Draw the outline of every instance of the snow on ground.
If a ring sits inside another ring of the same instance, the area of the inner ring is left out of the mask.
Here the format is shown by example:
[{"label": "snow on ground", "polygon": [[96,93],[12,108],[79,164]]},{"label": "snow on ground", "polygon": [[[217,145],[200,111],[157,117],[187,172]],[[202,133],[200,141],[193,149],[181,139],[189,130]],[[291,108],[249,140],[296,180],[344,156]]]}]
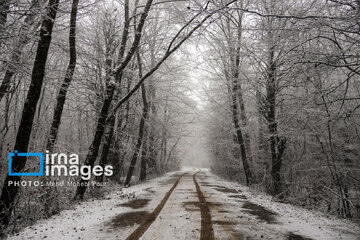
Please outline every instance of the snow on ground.
[{"label": "snow on ground", "polygon": [[[155,209],[182,173],[189,172],[184,175],[166,203],[159,215],[140,239],[145,240],[161,239],[165,240],[180,239],[200,239],[201,218],[196,190],[192,177],[192,175],[199,170],[195,168],[185,168],[180,171],[167,174],[163,177],[151,180],[151,181],[124,189],[119,188],[103,200],[90,200],[77,204],[75,209],[64,211],[57,215],[37,223],[8,238],[11,239],[126,239],[139,225],[144,218]],[[205,197],[210,207],[215,237],[217,239],[320,239],[328,240],[335,239],[353,240],[360,239],[360,226],[350,221],[330,217],[315,211],[310,211],[299,207],[273,201],[271,197],[260,193],[256,193],[239,184],[222,180],[205,169],[201,169],[196,178]],[[124,196],[134,196],[135,202]],[[129,205],[119,205],[125,203]]]},{"label": "snow on ground", "polygon": [[166,240],[185,239],[200,239],[200,230],[201,222],[200,212],[197,207],[193,203],[198,201],[195,186],[192,178],[192,174],[188,174],[183,176],[177,187],[174,191],[163,209],[155,221],[143,235],[142,240],[149,240],[162,239]]},{"label": "snow on ground", "polygon": [[[235,209],[226,214],[228,219],[242,219],[241,221],[237,220],[238,224],[233,228],[246,236],[250,236],[254,238],[265,238],[279,239],[288,237],[289,232],[306,238],[324,240],[338,239],[351,240],[360,239],[360,225],[345,219],[340,219],[333,216],[329,216],[317,211],[312,211],[296,206],[289,204],[281,203],[273,201],[271,196],[249,190],[249,188],[236,183],[226,181],[203,169],[204,175],[203,181],[210,185],[216,185],[225,187],[229,189],[237,191],[239,193],[225,193],[214,190],[214,188],[205,186],[203,188],[208,194],[211,200],[213,193],[216,197],[215,201],[221,202],[225,205],[224,209]],[[273,223],[267,223],[266,220],[259,221],[259,217],[247,214],[250,210],[246,209],[244,211],[243,206],[247,202],[259,205],[276,214],[272,216],[274,218]],[[243,196],[247,199],[231,198],[228,196]],[[237,211],[240,207],[243,211]]]},{"label": "snow on ground", "polygon": [[18,240],[31,239],[50,239],[59,240],[64,239],[68,240],[73,239],[125,239],[136,227],[136,225],[119,229],[112,228],[110,223],[112,219],[122,213],[134,211],[132,208],[119,206],[121,204],[130,201],[123,196],[133,195],[137,198],[151,199],[148,205],[140,210],[143,211],[152,211],[158,204],[169,189],[172,184],[168,185],[162,185],[162,181],[167,181],[174,173],[169,173],[162,177],[148,181],[147,183],[137,185],[126,188],[118,189],[102,200],[89,200],[84,202],[80,202],[73,210],[66,210],[48,219],[41,220],[34,225],[26,228],[20,232],[6,239]]}]

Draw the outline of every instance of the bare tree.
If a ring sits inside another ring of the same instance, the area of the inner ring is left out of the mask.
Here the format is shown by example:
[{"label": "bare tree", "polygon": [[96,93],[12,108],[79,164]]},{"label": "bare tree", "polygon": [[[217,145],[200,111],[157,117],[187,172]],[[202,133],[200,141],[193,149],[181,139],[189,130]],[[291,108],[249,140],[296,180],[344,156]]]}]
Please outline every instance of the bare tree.
[{"label": "bare tree", "polygon": [[[38,43],[37,51],[32,73],[31,84],[27,96],[23,110],[19,129],[17,135],[14,150],[21,152],[27,152],[34,118],[37,104],[41,91],[45,72],[45,68],[50,44],[52,38],[51,36],[58,8],[59,0],[49,0],[48,9],[46,17],[43,21],[40,33],[40,39]],[[8,183],[11,181],[19,181],[21,176],[8,176],[5,179],[0,200],[0,217],[1,221],[5,226],[8,225],[13,206],[19,187]],[[12,165],[11,167],[13,172],[21,172],[26,164],[26,161],[20,157],[14,157],[12,161]]]}]

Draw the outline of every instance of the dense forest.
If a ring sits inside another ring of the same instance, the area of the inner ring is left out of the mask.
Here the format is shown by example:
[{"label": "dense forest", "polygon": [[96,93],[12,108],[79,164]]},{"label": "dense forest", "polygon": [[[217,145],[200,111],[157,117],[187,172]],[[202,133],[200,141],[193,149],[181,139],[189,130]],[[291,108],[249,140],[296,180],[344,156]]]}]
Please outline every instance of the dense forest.
[{"label": "dense forest", "polygon": [[[76,201],[92,197],[97,197],[117,186],[129,186],[180,168],[187,134],[195,132],[204,136],[212,171],[219,176],[267,193],[279,201],[292,203],[346,218],[360,219],[360,0],[108,0],[96,1],[66,0],[2,0],[0,4],[0,174],[1,183],[0,218],[2,227],[20,228],[58,213]],[[41,176],[42,181],[58,181],[69,178],[80,184],[66,187],[22,187],[11,183],[34,178],[8,174],[33,172],[39,165],[29,157],[14,156],[10,168],[7,155],[16,151],[20,153],[77,153],[82,166],[113,166],[113,175],[101,174],[91,179],[101,183],[112,183],[104,187],[87,186],[88,179],[64,176]],[[189,126],[200,115],[201,131],[189,131]]]}]

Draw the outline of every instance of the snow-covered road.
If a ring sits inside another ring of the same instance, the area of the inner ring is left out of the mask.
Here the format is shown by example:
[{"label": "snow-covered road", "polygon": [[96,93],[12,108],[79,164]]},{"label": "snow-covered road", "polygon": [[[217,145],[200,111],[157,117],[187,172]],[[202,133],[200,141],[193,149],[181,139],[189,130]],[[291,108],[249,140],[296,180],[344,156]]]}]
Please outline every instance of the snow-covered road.
[{"label": "snow-covered road", "polygon": [[222,180],[205,169],[185,168],[181,171],[170,173],[163,177],[152,180],[146,183],[115,191],[104,200],[91,200],[80,203],[72,210],[67,210],[58,215],[46,220],[41,221],[8,238],[9,239],[137,239],[149,240],[196,239],[210,240],[215,239],[322,239],[326,240],[337,239],[360,239],[360,227],[351,221],[338,219],[290,205],[273,201],[271,197],[263,194],[251,192],[247,188],[240,185]]}]

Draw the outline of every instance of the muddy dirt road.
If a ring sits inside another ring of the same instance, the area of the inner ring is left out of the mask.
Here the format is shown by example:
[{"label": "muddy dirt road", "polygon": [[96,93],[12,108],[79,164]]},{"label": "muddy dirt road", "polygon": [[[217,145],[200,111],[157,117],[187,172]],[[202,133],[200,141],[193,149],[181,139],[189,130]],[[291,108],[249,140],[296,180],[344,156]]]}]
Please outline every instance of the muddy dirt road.
[{"label": "muddy dirt road", "polygon": [[[275,217],[276,214],[256,204],[249,202],[240,190],[219,185],[208,175],[200,170],[195,170],[182,174],[177,174],[171,175],[169,179],[160,183],[164,185],[173,185],[152,213],[148,214],[138,227],[126,238],[127,240],[146,239],[198,239],[203,240],[226,239],[310,239],[295,233],[289,232],[281,233],[276,230],[268,229],[268,224],[276,224]],[[232,203],[226,203],[226,198],[233,199]],[[236,211],[237,217],[233,216]],[[246,223],[240,219],[245,219]]]},{"label": "muddy dirt road", "polygon": [[358,239],[360,228],[355,224],[337,219],[333,219],[287,204],[276,202],[271,197],[251,192],[247,188],[235,183],[231,183],[220,179],[205,169],[187,168],[182,171],[171,173],[163,177],[125,189],[120,189],[104,200],[89,201],[81,203],[75,209],[62,212],[60,215],[39,223],[9,238],[10,239],[123,239],[134,240],[138,239],[147,240],[198,239],[204,240],[223,239],[319,239]]}]

